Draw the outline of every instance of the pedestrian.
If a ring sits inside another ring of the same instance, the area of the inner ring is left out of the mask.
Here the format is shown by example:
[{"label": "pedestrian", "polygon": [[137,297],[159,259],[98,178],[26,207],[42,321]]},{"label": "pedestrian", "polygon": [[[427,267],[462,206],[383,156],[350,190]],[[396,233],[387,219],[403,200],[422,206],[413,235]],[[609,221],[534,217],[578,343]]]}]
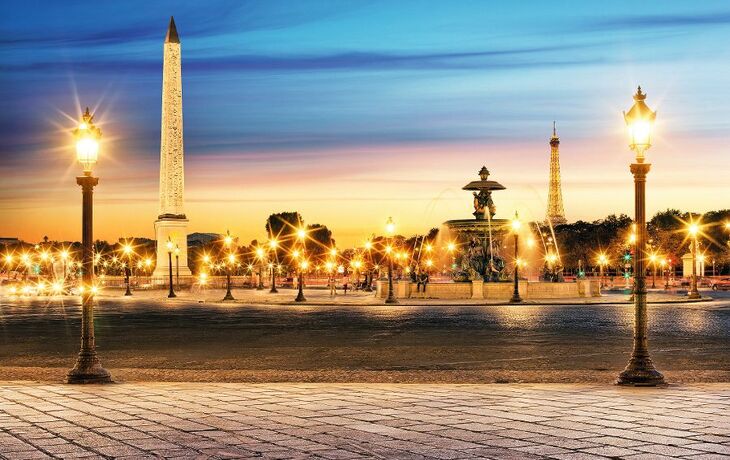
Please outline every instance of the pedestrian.
[{"label": "pedestrian", "polygon": [[345,297],[347,295],[348,285],[348,279],[346,276],[343,280],[343,289]]}]

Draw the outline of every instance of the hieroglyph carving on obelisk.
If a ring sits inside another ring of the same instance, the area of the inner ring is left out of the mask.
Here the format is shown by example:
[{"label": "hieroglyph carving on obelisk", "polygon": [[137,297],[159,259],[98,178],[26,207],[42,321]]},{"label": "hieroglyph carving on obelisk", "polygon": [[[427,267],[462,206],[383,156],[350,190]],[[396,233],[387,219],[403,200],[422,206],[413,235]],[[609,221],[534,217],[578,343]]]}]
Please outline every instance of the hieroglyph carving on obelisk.
[{"label": "hieroglyph carving on obelisk", "polygon": [[173,275],[190,276],[190,271],[187,264],[187,220],[184,209],[184,162],[182,96],[181,61],[181,46],[174,19],[171,17],[164,45],[163,66],[160,167],[160,205],[158,218],[155,224],[157,247],[157,265],[153,276],[158,277],[169,276],[169,258],[167,242],[171,240],[175,248],[173,256]]}]

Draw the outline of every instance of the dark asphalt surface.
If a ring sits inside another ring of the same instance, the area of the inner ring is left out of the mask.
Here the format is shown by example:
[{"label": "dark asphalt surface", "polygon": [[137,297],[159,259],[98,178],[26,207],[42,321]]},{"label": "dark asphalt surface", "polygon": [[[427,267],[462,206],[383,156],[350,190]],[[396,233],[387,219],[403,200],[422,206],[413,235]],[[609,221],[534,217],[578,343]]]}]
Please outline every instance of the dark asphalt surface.
[{"label": "dark asphalt surface", "polygon": [[[173,303],[139,298],[125,299],[102,298],[96,309],[97,347],[106,368],[230,370],[370,370],[389,371],[434,370],[503,370],[547,372],[573,370],[620,371],[627,363],[632,341],[633,306],[627,305],[438,307],[428,306],[250,306],[225,304]],[[78,300],[70,297],[63,300],[3,300],[0,309],[0,367],[71,367],[79,345],[80,309]],[[730,370],[730,297],[722,304],[650,305],[651,352],[660,370]]]}]

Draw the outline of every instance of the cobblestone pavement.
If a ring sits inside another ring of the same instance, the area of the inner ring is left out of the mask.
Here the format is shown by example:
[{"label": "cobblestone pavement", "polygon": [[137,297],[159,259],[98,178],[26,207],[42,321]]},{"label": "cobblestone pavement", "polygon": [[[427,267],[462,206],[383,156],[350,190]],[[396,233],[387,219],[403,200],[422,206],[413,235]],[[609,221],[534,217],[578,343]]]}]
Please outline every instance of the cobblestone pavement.
[{"label": "cobblestone pavement", "polygon": [[156,383],[97,386],[47,385],[9,382],[0,385],[0,456],[11,459],[101,457],[146,458],[314,458],[337,459],[375,458],[500,459],[597,459],[601,458],[652,459],[668,458],[715,459],[730,457],[730,385],[722,384],[653,389],[576,385],[492,385],[228,384]]}]

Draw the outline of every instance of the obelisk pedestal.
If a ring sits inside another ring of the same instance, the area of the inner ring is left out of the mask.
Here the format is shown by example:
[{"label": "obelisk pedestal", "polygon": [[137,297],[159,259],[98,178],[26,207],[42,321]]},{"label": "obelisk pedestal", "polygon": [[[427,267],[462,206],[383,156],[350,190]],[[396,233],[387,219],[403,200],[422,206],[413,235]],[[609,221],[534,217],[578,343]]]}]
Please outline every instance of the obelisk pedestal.
[{"label": "obelisk pedestal", "polygon": [[192,275],[187,262],[187,228],[188,220],[185,215],[183,195],[184,189],[184,158],[182,104],[181,59],[180,42],[174,21],[171,17],[164,45],[160,161],[160,212],[155,224],[157,247],[157,264],[152,277],[160,279],[169,279],[169,257],[167,244],[170,240],[178,250],[172,257],[173,274],[185,277]]}]

